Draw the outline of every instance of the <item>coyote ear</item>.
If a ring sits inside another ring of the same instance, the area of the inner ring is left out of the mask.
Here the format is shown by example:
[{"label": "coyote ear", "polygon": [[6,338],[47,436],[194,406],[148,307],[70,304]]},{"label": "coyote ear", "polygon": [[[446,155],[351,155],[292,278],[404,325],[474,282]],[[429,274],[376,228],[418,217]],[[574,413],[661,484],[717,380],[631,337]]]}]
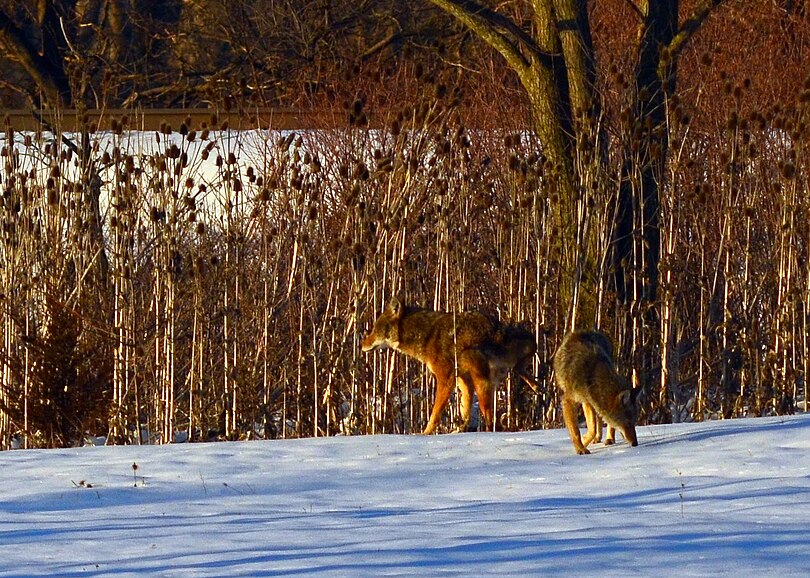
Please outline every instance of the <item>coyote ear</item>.
[{"label": "coyote ear", "polygon": [[620,404],[623,406],[629,406],[635,403],[635,399],[634,390],[629,389],[621,391],[618,396]]},{"label": "coyote ear", "polygon": [[395,317],[399,317],[401,313],[402,309],[402,305],[397,297],[392,297],[389,302],[387,308],[389,313]]}]

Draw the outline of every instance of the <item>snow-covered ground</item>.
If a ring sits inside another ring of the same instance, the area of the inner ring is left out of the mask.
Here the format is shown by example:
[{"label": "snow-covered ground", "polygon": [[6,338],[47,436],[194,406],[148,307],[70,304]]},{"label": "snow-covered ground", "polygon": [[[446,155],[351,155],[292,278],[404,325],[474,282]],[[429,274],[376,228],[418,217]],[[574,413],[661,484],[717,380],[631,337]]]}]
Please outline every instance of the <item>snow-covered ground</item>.
[{"label": "snow-covered ground", "polygon": [[628,576],[810,576],[810,415],[638,428],[640,446],[597,447],[591,456],[576,456],[564,430],[517,433],[476,433],[422,437],[390,435],[278,441],[130,447],[101,447],[0,453],[0,576]]}]

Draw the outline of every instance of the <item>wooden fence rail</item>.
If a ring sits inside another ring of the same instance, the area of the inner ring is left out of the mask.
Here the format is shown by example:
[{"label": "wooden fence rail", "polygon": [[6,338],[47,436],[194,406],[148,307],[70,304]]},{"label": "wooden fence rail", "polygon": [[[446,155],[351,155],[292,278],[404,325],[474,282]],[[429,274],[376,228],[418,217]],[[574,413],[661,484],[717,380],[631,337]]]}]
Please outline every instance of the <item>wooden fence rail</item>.
[{"label": "wooden fence rail", "polygon": [[158,130],[164,125],[170,125],[175,131],[185,122],[191,121],[191,128],[198,128],[205,125],[215,129],[226,123],[231,128],[270,128],[278,130],[299,130],[311,128],[321,128],[345,124],[344,119],[335,117],[332,111],[304,110],[285,108],[262,108],[230,110],[194,108],[190,109],[133,109],[43,110],[0,109],[0,116],[6,126],[18,131],[50,130],[55,127],[68,132],[79,131],[85,126],[100,130],[109,130],[114,120],[118,122],[124,118],[128,119],[128,128],[138,130]]}]

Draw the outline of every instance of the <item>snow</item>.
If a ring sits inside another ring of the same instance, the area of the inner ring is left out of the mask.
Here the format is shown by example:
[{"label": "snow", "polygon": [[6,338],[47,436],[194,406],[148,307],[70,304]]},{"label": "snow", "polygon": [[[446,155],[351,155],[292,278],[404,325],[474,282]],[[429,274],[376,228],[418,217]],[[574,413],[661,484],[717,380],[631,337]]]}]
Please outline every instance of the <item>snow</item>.
[{"label": "snow", "polygon": [[565,430],[425,436],[388,435],[289,440],[0,452],[0,576],[680,576],[810,576],[807,529],[810,522],[810,415],[639,427],[639,446],[594,447],[592,456],[576,456]]}]

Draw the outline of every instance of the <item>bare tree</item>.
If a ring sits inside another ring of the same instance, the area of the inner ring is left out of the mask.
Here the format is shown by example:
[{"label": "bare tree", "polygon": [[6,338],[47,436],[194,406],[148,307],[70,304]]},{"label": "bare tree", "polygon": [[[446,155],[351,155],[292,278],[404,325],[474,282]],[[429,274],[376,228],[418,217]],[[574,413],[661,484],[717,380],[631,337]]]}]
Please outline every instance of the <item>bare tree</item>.
[{"label": "bare tree", "polygon": [[[514,15],[474,0],[429,0],[458,19],[484,41],[500,53],[517,75],[531,102],[535,127],[558,174],[558,185],[570,199],[584,183],[575,158],[579,142],[598,152],[596,159],[603,159],[604,133],[598,125],[602,108],[595,84],[595,61],[589,14],[589,3],[576,0],[541,0],[507,3]],[[634,290],[627,280],[627,270],[633,262],[633,231],[640,222],[644,244],[649,247],[641,267],[645,275],[644,296],[647,301],[655,300],[658,252],[657,198],[661,172],[660,164],[666,157],[666,141],[663,129],[666,96],[674,91],[677,57],[710,13],[722,0],[703,1],[679,26],[680,8],[678,0],[632,3],[639,31],[636,52],[636,68],[628,128],[634,133],[633,150],[628,152],[622,180],[613,245],[617,293],[621,302],[630,299]],[[631,182],[632,172],[640,170],[640,178]]]},{"label": "bare tree", "polygon": [[150,75],[163,72],[168,44],[181,14],[181,3],[175,0],[161,3],[144,3],[133,0],[40,0],[26,4],[7,0],[0,3],[0,54],[16,64],[19,81],[14,83],[15,89],[22,92],[34,107],[60,108],[85,106],[95,108],[118,104],[134,90],[142,90],[151,82]]}]

